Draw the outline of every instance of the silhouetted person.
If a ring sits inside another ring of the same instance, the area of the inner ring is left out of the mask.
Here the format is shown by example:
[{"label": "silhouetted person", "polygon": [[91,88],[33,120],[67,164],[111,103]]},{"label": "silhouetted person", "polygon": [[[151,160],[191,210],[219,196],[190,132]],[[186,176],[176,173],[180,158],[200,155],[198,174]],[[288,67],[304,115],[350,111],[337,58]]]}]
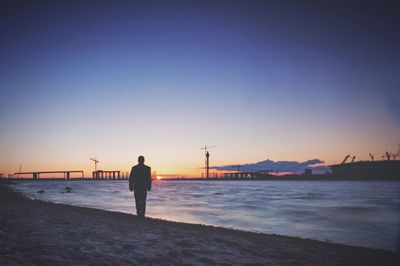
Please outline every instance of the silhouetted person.
[{"label": "silhouetted person", "polygon": [[145,217],[146,201],[147,195],[147,191],[150,191],[152,183],[151,176],[151,167],[144,165],[144,156],[138,156],[138,165],[133,166],[130,173],[129,183],[129,187],[130,191],[134,190],[135,201],[137,213],[137,217],[143,218]]}]

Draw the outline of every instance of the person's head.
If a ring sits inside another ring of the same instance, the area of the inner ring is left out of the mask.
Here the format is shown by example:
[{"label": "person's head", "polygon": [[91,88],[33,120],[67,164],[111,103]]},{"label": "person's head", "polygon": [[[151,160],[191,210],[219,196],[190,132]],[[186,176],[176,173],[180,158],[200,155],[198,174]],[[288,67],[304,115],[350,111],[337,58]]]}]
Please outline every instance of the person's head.
[{"label": "person's head", "polygon": [[144,156],[139,156],[138,159],[139,164],[144,164],[145,159]]}]

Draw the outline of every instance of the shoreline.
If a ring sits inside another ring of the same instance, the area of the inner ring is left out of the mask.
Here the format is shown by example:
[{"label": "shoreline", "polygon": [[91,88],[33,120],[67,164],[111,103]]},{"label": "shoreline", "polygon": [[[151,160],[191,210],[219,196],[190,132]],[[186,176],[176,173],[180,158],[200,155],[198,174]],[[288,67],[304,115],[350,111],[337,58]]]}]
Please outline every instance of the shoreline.
[{"label": "shoreline", "polygon": [[178,264],[203,265],[219,264],[234,265],[240,264],[319,265],[396,265],[400,258],[400,253],[383,250],[345,245],[286,236],[247,232],[219,227],[181,223],[149,218],[144,221],[138,219],[135,215],[33,200],[11,190],[4,182],[0,182],[0,225],[0,239],[1,251],[0,264],[41,264],[123,264],[128,265],[165,264],[174,265]]},{"label": "shoreline", "polygon": [[[155,179],[152,181],[162,181],[160,182],[169,181],[228,181],[239,181],[243,182],[248,181],[254,182],[273,181],[356,181],[360,182],[367,181],[397,182],[399,182],[400,178],[363,178],[345,177],[341,177],[330,175],[318,175],[316,174],[311,176],[294,175],[288,176],[275,176],[266,178],[258,179],[245,179],[247,178],[240,179],[218,178],[171,178]],[[0,178],[0,182],[9,182],[32,181],[38,182],[43,181],[125,181],[130,180],[126,178],[114,179],[104,179],[82,178],[72,178],[68,179],[62,178],[53,178],[41,178],[37,179],[29,178]]]}]

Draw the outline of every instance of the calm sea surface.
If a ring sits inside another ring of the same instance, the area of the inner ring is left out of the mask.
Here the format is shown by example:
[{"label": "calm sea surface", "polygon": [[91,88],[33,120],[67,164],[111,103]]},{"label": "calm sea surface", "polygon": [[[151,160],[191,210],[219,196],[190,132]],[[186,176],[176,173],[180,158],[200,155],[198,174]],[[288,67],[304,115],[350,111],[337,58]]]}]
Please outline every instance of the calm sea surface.
[{"label": "calm sea surface", "polygon": [[[154,181],[152,190],[148,196],[147,216],[182,222],[222,226],[250,231],[296,236],[348,244],[394,250],[398,249],[400,222],[400,182],[314,181]],[[12,187],[30,197],[48,201],[128,213],[134,213],[134,204],[133,193],[128,190],[128,181],[30,181],[16,182]],[[67,186],[72,188],[72,193],[64,193]],[[36,192],[40,190],[45,190],[44,194]]]}]

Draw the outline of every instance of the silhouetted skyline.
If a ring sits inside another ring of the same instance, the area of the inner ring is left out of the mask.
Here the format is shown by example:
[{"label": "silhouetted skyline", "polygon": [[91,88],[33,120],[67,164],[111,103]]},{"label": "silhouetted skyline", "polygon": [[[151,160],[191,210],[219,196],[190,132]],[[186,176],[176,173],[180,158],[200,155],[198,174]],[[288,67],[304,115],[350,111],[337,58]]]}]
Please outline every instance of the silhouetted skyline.
[{"label": "silhouetted skyline", "polygon": [[[25,170],[65,169],[74,168],[92,171],[93,163],[88,158],[96,155],[100,161],[98,169],[129,169],[140,153],[150,159],[149,163],[157,172],[200,175],[205,155],[199,149],[206,144],[214,144],[218,147],[211,151],[210,166],[258,162],[268,159],[276,161],[305,161],[315,158],[329,163],[340,162],[347,153],[355,154],[358,159],[368,159],[368,153],[382,154],[387,150],[394,152],[400,142],[400,61],[399,8],[396,1],[88,1],[2,1],[0,15],[1,48],[0,69],[0,118],[1,130],[0,149],[3,155],[0,164],[1,171],[17,172],[20,162]],[[138,130],[136,124],[144,125]]]}]

